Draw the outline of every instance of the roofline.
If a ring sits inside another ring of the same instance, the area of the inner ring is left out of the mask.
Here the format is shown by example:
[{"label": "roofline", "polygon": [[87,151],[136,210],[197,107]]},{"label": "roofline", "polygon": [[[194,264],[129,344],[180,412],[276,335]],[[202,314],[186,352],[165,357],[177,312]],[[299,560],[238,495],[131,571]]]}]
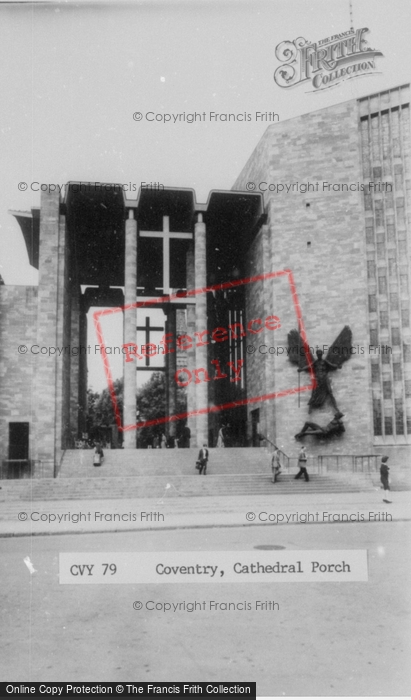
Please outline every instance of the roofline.
[{"label": "roofline", "polygon": [[[194,188],[177,187],[166,187],[155,192],[160,195],[163,192],[175,192],[190,193],[192,197],[194,211],[199,213],[203,212],[206,213],[210,204],[211,197],[216,194],[231,196],[235,195],[239,196],[258,197],[261,202],[261,210],[264,211],[264,203],[262,193],[227,189],[229,190],[214,189],[209,191],[207,201],[204,203],[197,202]],[[126,194],[122,187],[121,183],[114,183],[116,182],[106,183],[101,182],[101,186],[110,186],[122,190],[123,196],[123,201],[125,209],[138,209],[140,205],[143,191],[152,191],[148,188],[140,187],[138,191],[137,199],[127,199]],[[67,182],[63,202],[66,203],[70,185],[81,185],[86,186],[94,183],[83,181],[73,181],[71,180]],[[18,215],[33,216],[29,213],[25,214],[22,213]]]},{"label": "roofline", "polygon": [[294,116],[283,119],[279,122],[268,125],[266,130],[261,137],[260,141],[270,129],[278,128],[279,125],[292,120],[295,119],[336,107],[343,104],[351,102],[358,102],[397,90],[404,88],[410,88],[411,83],[405,83],[391,88],[387,88],[370,94],[366,94],[361,97],[356,97],[346,100],[342,100],[327,106],[320,107]]}]

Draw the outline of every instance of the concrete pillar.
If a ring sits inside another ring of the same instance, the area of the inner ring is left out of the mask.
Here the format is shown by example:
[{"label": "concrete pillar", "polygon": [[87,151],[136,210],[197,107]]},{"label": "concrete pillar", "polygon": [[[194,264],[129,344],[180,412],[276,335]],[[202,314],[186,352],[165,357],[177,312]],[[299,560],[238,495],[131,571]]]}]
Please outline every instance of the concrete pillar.
[{"label": "concrete pillar", "polygon": [[[77,384],[78,406],[77,419],[78,433],[81,438],[83,432],[87,432],[87,413],[88,409],[87,400],[88,371],[87,366],[88,354],[82,351],[79,357],[79,370]],[[79,338],[79,345],[83,348],[87,348],[87,311],[88,309],[84,295],[80,295]]]},{"label": "concrete pillar", "polygon": [[[198,219],[195,225],[195,251],[194,255],[195,265],[195,289],[206,287],[207,282],[206,269],[206,227],[203,219],[202,214],[198,214]],[[207,297],[206,293],[200,293],[196,295],[196,332],[204,332],[207,328]],[[208,443],[208,414],[204,413],[196,416],[196,438],[198,447],[205,443]],[[208,407],[208,382],[202,381],[195,385],[196,391],[196,409],[197,411]],[[196,369],[204,368],[208,371],[208,345],[196,344]]]},{"label": "concrete pillar", "polygon": [[[134,218],[134,210],[129,208],[129,216],[125,225],[125,300],[124,323],[124,343],[136,343],[137,312],[136,308],[137,272],[137,224]],[[136,365],[134,361],[130,362],[124,361],[124,393],[123,426],[135,425],[136,421]],[[136,430],[130,430],[123,433],[123,445],[125,449],[136,449]],[[127,305],[135,305],[128,309]]]},{"label": "concrete pillar", "polygon": [[[78,431],[79,395],[79,375],[81,358],[79,354],[70,356],[70,429],[71,435],[74,440],[78,437]],[[80,347],[80,287],[74,282],[71,292],[71,341],[70,343],[72,347]],[[85,354],[85,350],[82,350],[82,354]]]},{"label": "concrete pillar", "polygon": [[[62,214],[59,219],[58,275],[57,280],[57,322],[56,335],[57,347],[68,347],[70,343],[70,327],[71,323],[70,312],[70,293],[68,269],[69,262],[66,226],[66,217]],[[70,376],[70,353],[66,352],[56,355],[56,378],[55,395],[56,407],[55,412],[56,420],[55,443],[55,475],[59,467],[63,449],[66,449],[69,432],[69,398]]]},{"label": "concrete pillar", "polygon": [[[166,416],[171,416],[176,414],[176,386],[175,375],[177,368],[177,352],[171,352],[166,355],[166,395],[167,399],[166,408]],[[173,343],[174,348],[176,344],[177,329],[176,316],[176,308],[170,308],[167,312],[167,320],[166,333],[172,333]],[[168,436],[175,438],[177,424],[176,421],[166,424],[166,431]]]},{"label": "concrete pillar", "polygon": [[[196,432],[196,417],[191,414],[195,411],[196,402],[195,391],[195,385],[192,381],[186,388],[187,396],[187,411],[188,415],[187,422],[187,426],[190,430],[193,439],[192,443],[193,447],[196,443],[194,439]],[[187,290],[195,289],[194,254],[194,248],[191,241],[187,252],[186,259],[187,279],[186,284]],[[187,334],[194,339],[194,335],[196,328],[196,317],[195,304],[187,304]],[[191,349],[187,350],[187,368],[192,374],[195,368],[195,345]]]},{"label": "concrete pillar", "polygon": [[[40,347],[58,346],[58,324],[59,276],[62,272],[62,268],[59,264],[59,257],[62,264],[60,246],[60,235],[64,235],[64,229],[60,224],[59,210],[60,204],[59,194],[42,192],[41,199],[40,222],[39,281],[38,290],[38,323],[37,342]],[[55,472],[56,454],[56,397],[57,355],[52,356],[38,354],[37,358],[36,377],[36,405],[34,458],[36,462],[36,477],[53,477]]]}]

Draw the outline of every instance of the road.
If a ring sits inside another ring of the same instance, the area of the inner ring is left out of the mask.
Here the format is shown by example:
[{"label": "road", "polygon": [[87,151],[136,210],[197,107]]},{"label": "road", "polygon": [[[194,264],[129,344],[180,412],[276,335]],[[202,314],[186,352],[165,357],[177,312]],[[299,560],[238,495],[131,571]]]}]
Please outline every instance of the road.
[{"label": "road", "polygon": [[[290,696],[361,696],[408,695],[411,686],[410,659],[410,577],[409,550],[411,526],[409,522],[324,524],[194,529],[11,538],[1,539],[3,647],[0,656],[1,681],[124,681],[257,681],[257,695]],[[125,585],[60,585],[58,581],[58,552],[250,550],[263,545],[297,549],[368,549],[369,583],[236,583]],[[148,611],[144,604],[150,600],[156,603],[206,601],[235,602],[277,601],[275,610],[208,610]],[[28,556],[37,572],[31,574],[23,559]],[[142,601],[143,610],[134,610],[133,601]]]}]

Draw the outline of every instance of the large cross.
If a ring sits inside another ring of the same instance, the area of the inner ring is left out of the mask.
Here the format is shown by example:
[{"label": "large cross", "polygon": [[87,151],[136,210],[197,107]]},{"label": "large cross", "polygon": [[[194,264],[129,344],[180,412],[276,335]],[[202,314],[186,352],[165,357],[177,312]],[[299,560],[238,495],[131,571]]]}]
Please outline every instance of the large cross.
[{"label": "large cross", "polygon": [[[145,321],[145,325],[136,327],[137,331],[145,331],[145,345],[147,346],[150,342],[150,331],[165,331],[163,326],[158,327],[154,327],[150,326],[150,318],[146,316]],[[145,363],[146,367],[150,367],[150,358],[147,354],[145,358]],[[164,369],[164,367],[159,368],[152,368],[156,370],[160,369]],[[137,368],[140,369],[142,368]]]},{"label": "large cross", "polygon": [[169,216],[163,216],[163,231],[140,231],[139,234],[142,237],[157,238],[163,238],[163,295],[170,295],[170,238],[193,240],[193,234],[185,232],[170,232],[169,225]]}]

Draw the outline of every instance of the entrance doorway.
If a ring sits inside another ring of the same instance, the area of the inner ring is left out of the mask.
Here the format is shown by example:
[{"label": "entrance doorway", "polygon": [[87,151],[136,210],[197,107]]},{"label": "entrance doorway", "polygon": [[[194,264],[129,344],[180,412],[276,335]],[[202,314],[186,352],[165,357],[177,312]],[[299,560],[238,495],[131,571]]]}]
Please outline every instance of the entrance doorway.
[{"label": "entrance doorway", "polygon": [[8,452],[9,456],[9,460],[20,460],[24,461],[29,459],[29,422],[14,422],[9,424],[9,448]]}]

